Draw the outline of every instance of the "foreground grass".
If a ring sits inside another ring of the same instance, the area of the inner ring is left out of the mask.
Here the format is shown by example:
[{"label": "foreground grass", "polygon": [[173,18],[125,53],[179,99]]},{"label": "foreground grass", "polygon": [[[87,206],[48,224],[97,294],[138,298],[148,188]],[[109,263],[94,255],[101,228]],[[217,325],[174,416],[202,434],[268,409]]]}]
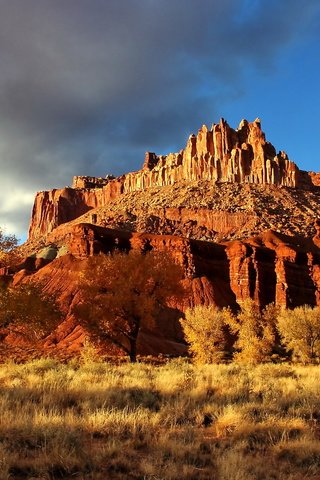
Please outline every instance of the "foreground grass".
[{"label": "foreground grass", "polygon": [[20,365],[8,364],[0,365],[0,479],[88,479],[195,480],[208,479],[227,480],[316,479],[320,472],[320,368],[282,365],[263,365],[256,367],[229,365],[194,366],[180,361],[174,361],[162,366],[124,364],[119,366],[105,363],[90,363],[80,366],[75,361],[66,365],[43,359]]}]

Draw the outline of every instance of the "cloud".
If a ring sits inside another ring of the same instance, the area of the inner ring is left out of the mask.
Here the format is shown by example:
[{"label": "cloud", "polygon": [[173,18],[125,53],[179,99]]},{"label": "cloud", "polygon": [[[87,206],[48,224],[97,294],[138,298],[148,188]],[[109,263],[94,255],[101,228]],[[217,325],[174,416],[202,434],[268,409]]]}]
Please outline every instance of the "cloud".
[{"label": "cloud", "polygon": [[270,74],[279,52],[308,35],[319,12],[318,1],[309,0],[301,9],[301,2],[293,0],[276,1],[196,0],[35,0],[1,0],[0,5],[0,203],[0,225],[7,224],[19,233],[26,229],[31,209],[31,198],[35,191],[67,185],[74,174],[118,174],[141,167],[144,151],[149,149],[164,153],[169,150],[182,147],[187,135],[204,122],[216,120],[224,104],[243,93],[243,73],[248,67]]}]

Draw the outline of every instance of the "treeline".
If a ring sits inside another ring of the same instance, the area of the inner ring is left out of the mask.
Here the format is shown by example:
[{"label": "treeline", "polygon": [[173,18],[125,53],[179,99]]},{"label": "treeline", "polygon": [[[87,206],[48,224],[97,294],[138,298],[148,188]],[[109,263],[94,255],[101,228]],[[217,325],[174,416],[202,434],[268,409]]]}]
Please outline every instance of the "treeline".
[{"label": "treeline", "polygon": [[320,307],[300,306],[292,310],[280,308],[271,303],[262,312],[252,299],[248,299],[242,303],[239,313],[235,314],[228,308],[220,309],[212,305],[208,306],[197,306],[186,311],[184,318],[180,320],[191,355],[195,363],[214,363],[226,361],[231,359],[238,362],[255,364],[264,362],[294,359],[306,363],[317,363],[320,355]]}]

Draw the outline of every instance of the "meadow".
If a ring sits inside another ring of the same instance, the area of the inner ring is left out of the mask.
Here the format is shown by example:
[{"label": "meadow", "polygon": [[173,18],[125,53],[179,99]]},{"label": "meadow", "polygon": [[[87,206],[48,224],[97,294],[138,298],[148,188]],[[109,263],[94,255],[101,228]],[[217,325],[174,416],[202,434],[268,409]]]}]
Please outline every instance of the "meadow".
[{"label": "meadow", "polygon": [[161,365],[101,362],[72,360],[68,364],[45,358],[19,364],[10,362],[0,365],[0,480],[40,479],[149,480],[296,480],[320,478],[320,368],[316,366],[303,366],[284,364],[266,364],[253,367],[235,364],[195,366],[182,359],[171,360]]}]

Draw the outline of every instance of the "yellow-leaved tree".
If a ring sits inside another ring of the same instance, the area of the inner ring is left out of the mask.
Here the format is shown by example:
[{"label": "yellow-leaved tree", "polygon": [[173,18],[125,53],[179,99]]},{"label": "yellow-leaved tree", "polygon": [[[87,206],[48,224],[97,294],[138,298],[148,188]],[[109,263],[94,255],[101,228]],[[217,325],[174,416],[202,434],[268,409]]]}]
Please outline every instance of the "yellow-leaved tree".
[{"label": "yellow-leaved tree", "polygon": [[8,331],[14,331],[28,338],[35,339],[39,339],[50,333],[60,323],[62,316],[58,306],[53,297],[42,290],[40,285],[33,283],[20,284],[15,286],[3,282],[0,286],[0,329]]},{"label": "yellow-leaved tree", "polygon": [[205,306],[199,305],[192,308],[187,309],[185,313],[185,317],[180,320],[186,341],[189,345],[189,350],[193,358],[196,363],[217,363],[222,361],[226,358],[227,351],[228,337],[229,339],[227,322],[232,315],[230,309],[220,309],[213,305]]},{"label": "yellow-leaved tree", "polygon": [[21,261],[21,257],[17,250],[18,240],[14,235],[8,235],[4,234],[4,232],[0,227],[0,268],[14,266]]},{"label": "yellow-leaved tree", "polygon": [[143,253],[132,250],[128,253],[117,252],[112,254],[89,257],[87,264],[79,284],[81,303],[75,307],[74,312],[80,323],[91,335],[92,339],[101,342],[112,343],[129,355],[131,362],[136,362],[138,336],[142,327],[151,327],[158,309],[167,302],[169,298],[180,298],[184,293],[181,283],[183,276],[183,269],[177,265],[170,254],[163,252],[152,252]]},{"label": "yellow-leaved tree", "polygon": [[292,351],[297,358],[304,362],[314,362],[318,360],[320,355],[320,307],[312,307],[308,305],[300,306],[292,310],[284,309],[279,313],[277,326],[283,342],[287,349]]},{"label": "yellow-leaved tree", "polygon": [[230,327],[233,333],[237,335],[237,340],[235,344],[236,352],[234,356],[235,360],[244,363],[260,363],[270,360],[276,341],[276,321],[278,312],[278,308],[272,304],[268,305],[262,312],[252,299],[246,299],[241,305],[241,311],[235,316],[231,316],[229,322]]}]

